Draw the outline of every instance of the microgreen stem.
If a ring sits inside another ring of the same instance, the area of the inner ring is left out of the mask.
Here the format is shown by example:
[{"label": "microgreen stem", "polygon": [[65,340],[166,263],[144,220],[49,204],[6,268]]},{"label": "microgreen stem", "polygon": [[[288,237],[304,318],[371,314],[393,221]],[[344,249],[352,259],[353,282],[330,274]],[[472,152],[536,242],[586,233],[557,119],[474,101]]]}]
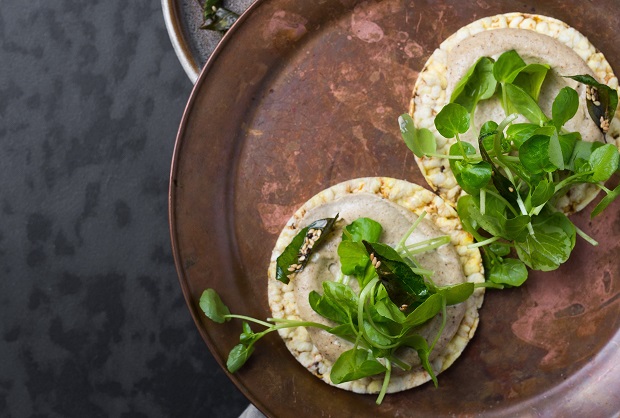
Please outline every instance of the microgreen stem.
[{"label": "microgreen stem", "polygon": [[401,251],[404,247],[406,241],[413,232],[422,221],[426,215],[427,213],[426,211],[422,211],[418,217],[413,223],[409,229],[404,234],[399,242],[396,247],[396,251]]},{"label": "microgreen stem", "polygon": [[455,136],[456,139],[464,159],[467,162],[471,161],[470,160],[467,155],[465,151],[465,149],[462,143],[458,134],[457,132]]},{"label": "microgreen stem", "polygon": [[361,290],[358,300],[358,307],[357,305],[358,313],[357,317],[358,323],[358,329],[362,335],[366,336],[364,330],[363,324],[364,318],[364,308],[366,299],[369,293],[374,289],[375,285],[379,282],[379,278],[377,277],[369,281],[365,287]]},{"label": "microgreen stem", "polygon": [[434,273],[434,271],[421,268],[416,268],[414,267],[410,269],[413,271],[413,272],[422,276],[432,276]]},{"label": "microgreen stem", "polygon": [[593,246],[597,246],[598,244],[598,242],[588,235],[585,232],[575,225],[576,233],[586,241],[592,245]]},{"label": "microgreen stem", "polygon": [[424,155],[428,157],[440,158],[452,160],[463,160],[464,158],[463,156],[459,155],[451,155],[435,153],[425,153]]},{"label": "microgreen stem", "polygon": [[579,178],[580,177],[588,175],[594,173],[594,169],[589,171],[584,172],[580,173],[577,173],[566,178],[558,183],[555,187],[554,193],[558,193],[561,189],[568,185],[574,180]]},{"label": "microgreen stem", "polygon": [[240,319],[259,324],[269,328],[273,326],[273,324],[247,316],[234,314],[230,314],[223,316],[226,318],[233,318]]},{"label": "microgreen stem", "polygon": [[480,288],[489,288],[500,289],[504,289],[504,287],[503,285],[491,282],[485,281],[486,282],[478,283],[474,283],[474,287],[475,289]]},{"label": "microgreen stem", "polygon": [[401,360],[395,356],[391,355],[386,357],[386,359],[390,359],[393,363],[404,371],[407,371],[412,369],[411,365]]},{"label": "microgreen stem", "polygon": [[488,245],[501,239],[499,236],[495,236],[482,241],[471,244],[470,243],[467,247],[468,249],[472,249],[477,248]]},{"label": "microgreen stem", "polygon": [[412,244],[406,246],[407,251],[408,250],[407,254],[411,256],[421,253],[431,251],[443,245],[450,243],[450,237],[446,235],[446,236],[435,237],[422,241]]},{"label": "microgreen stem", "polygon": [[386,364],[385,365],[386,369],[385,376],[383,382],[382,387],[378,396],[376,400],[376,404],[379,405],[381,404],[387,391],[391,375],[391,364],[390,360],[386,358],[385,360]]},{"label": "microgreen stem", "polygon": [[486,192],[484,188],[481,188],[480,191],[480,211],[482,215],[485,215],[486,199]]}]

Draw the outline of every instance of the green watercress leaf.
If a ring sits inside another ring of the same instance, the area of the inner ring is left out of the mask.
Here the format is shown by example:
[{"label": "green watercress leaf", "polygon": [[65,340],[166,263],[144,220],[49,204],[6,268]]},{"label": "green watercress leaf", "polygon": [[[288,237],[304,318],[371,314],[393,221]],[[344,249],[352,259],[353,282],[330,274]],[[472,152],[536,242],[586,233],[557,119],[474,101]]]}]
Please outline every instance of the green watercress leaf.
[{"label": "green watercress leaf", "polygon": [[230,314],[229,308],[223,303],[219,295],[212,289],[206,289],[202,294],[200,298],[199,305],[207,317],[217,323],[223,323],[229,320],[226,316]]},{"label": "green watercress leaf", "polygon": [[524,283],[528,276],[528,272],[524,263],[518,259],[510,258],[506,258],[500,263],[494,265],[491,269],[488,276],[490,281],[494,283],[518,287]]},{"label": "green watercress leaf", "polygon": [[524,168],[530,172],[535,174],[545,172],[552,172],[558,168],[551,162],[549,154],[550,141],[550,137],[542,135],[534,135],[524,142],[519,149],[519,159]]},{"label": "green watercress leaf", "polygon": [[573,118],[577,111],[579,106],[579,97],[577,92],[573,89],[569,87],[564,87],[559,92],[552,105],[552,122],[558,131],[567,121]]},{"label": "green watercress leaf", "polygon": [[580,140],[576,140],[573,147],[572,153],[566,166],[570,171],[576,171],[575,162],[578,160],[588,161],[593,151],[605,144],[598,142],[591,142]]},{"label": "green watercress leaf", "polygon": [[479,192],[479,190],[487,185],[491,179],[492,171],[492,165],[485,161],[481,161],[477,163],[467,163],[462,165],[459,174],[456,178],[459,184],[467,193],[472,194]]},{"label": "green watercress leaf", "polygon": [[531,206],[536,207],[544,204],[552,198],[555,192],[555,184],[551,183],[545,178],[536,184],[531,195]]},{"label": "green watercress leaf", "polygon": [[430,349],[426,340],[422,336],[418,335],[410,335],[401,340],[401,345],[413,348],[417,352],[423,367],[429,374],[436,388],[438,385],[437,379],[429,360],[430,353]]},{"label": "green watercress leaf", "polygon": [[506,84],[504,87],[508,99],[515,109],[527,119],[534,124],[542,125],[549,120],[548,119],[534,99],[521,88],[512,84]]},{"label": "green watercress leaf", "polygon": [[528,139],[535,134],[540,127],[538,125],[530,123],[516,123],[510,125],[506,130],[506,136],[508,140],[512,142],[517,149]]},{"label": "green watercress leaf", "polygon": [[247,361],[255,349],[253,344],[246,345],[244,344],[238,344],[231,350],[228,356],[226,365],[229,372],[234,373],[242,367]]},{"label": "green watercress leaf", "polygon": [[387,369],[376,359],[372,355],[369,351],[358,348],[354,348],[341,354],[332,367],[330,378],[333,384],[338,384],[382,373]]},{"label": "green watercress leaf", "polygon": [[378,314],[387,319],[396,323],[401,324],[405,321],[405,315],[389,298],[386,300],[381,300],[375,303],[375,308]]},{"label": "green watercress leaf", "polygon": [[594,171],[590,179],[592,182],[599,182],[608,180],[611,175],[618,170],[618,166],[620,158],[617,147],[611,144],[606,144],[592,151],[592,152],[588,161]]},{"label": "green watercress leaf", "polygon": [[240,343],[247,346],[247,345],[251,344],[258,339],[257,334],[254,333],[251,328],[249,324],[249,323],[244,321],[242,327],[242,332],[240,335]]},{"label": "green watercress leaf", "polygon": [[556,168],[560,170],[564,170],[565,166],[564,161],[564,156],[557,131],[555,129],[550,137],[549,135],[549,149],[548,147],[549,160]]},{"label": "green watercress leaf", "polygon": [[598,215],[610,205],[620,194],[620,184],[610,192],[606,194],[606,195],[596,206],[593,210],[591,214],[591,219]]},{"label": "green watercress leaf", "polygon": [[532,218],[531,224],[534,231],[534,235],[528,235],[525,241],[514,243],[519,257],[528,267],[536,270],[547,271],[555,270],[562,264],[567,261],[574,246],[576,233],[574,225],[567,219],[565,215],[559,212],[556,212],[551,215],[543,213]]},{"label": "green watercress leaf", "polygon": [[473,293],[475,289],[474,283],[468,282],[460,283],[460,284],[445,286],[438,288],[438,293],[442,294],[445,298],[447,305],[455,305],[463,302],[467,300]]},{"label": "green watercress leaf", "polygon": [[466,108],[459,104],[455,103],[449,103],[444,106],[440,112],[436,115],[434,123],[439,133],[446,138],[453,138],[459,134],[462,134],[468,131],[470,124],[470,115]]},{"label": "green watercress leaf", "polygon": [[342,240],[350,240],[356,242],[361,242],[363,239],[371,242],[377,242],[379,239],[383,230],[381,224],[369,218],[363,217],[355,220],[344,228],[349,233],[347,234],[343,233]]},{"label": "green watercress leaf", "polygon": [[539,96],[542,85],[550,68],[550,66],[546,64],[542,64],[532,63],[534,64],[529,64],[522,68],[511,83],[521,88],[536,101],[538,101]]},{"label": "green watercress leaf", "polygon": [[344,307],[334,302],[328,297],[320,295],[317,291],[311,291],[309,295],[309,303],[312,309],[320,315],[337,323],[344,324],[351,322],[351,317],[357,312],[353,313]]},{"label": "green watercress leaf", "polygon": [[428,154],[432,154],[436,152],[437,147],[435,138],[432,132],[426,128],[416,128],[410,115],[406,114],[402,114],[398,119],[401,135],[406,145],[416,156],[420,158]]},{"label": "green watercress leaf", "polygon": [[488,57],[481,57],[476,62],[468,71],[455,87],[450,99],[450,102],[458,103],[467,109],[472,115],[479,101],[489,99],[495,92],[497,83],[493,75],[493,60]]},{"label": "green watercress leaf", "polygon": [[405,320],[403,323],[403,328],[401,336],[407,333],[411,329],[420,326],[436,316],[442,310],[442,301],[444,297],[441,293],[435,293],[427,298],[425,301],[407,315]]},{"label": "green watercress leaf", "polygon": [[496,61],[493,67],[493,74],[498,83],[512,83],[522,69],[523,70],[527,65],[515,50],[510,50],[501,54]]}]

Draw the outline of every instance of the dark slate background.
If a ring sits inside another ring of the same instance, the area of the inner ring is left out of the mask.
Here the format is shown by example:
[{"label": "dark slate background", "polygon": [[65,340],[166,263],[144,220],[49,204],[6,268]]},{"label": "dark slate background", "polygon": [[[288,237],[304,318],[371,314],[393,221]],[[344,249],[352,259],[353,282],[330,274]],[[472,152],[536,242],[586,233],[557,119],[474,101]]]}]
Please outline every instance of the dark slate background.
[{"label": "dark slate background", "polygon": [[164,23],[159,0],[56,0],[44,1],[0,0],[0,273],[0,416],[23,417],[39,416],[62,417],[126,416],[137,417],[237,417],[247,403],[212,358],[191,320],[179,287],[170,248],[167,213],[168,176],[175,136],[191,86],[173,51]]}]

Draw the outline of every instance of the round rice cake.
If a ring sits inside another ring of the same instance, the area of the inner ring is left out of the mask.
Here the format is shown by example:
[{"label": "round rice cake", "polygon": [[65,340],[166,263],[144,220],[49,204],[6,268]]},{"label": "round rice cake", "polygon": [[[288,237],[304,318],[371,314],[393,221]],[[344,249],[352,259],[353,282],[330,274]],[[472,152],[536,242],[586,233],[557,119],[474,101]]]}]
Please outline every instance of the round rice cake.
[{"label": "round rice cake", "polygon": [[[449,101],[452,89],[464,73],[464,70],[452,78],[459,78],[451,81],[450,65],[458,47],[478,36],[491,36],[486,32],[498,30],[515,34],[517,29],[526,31],[526,37],[550,37],[558,42],[558,48],[564,49],[579,56],[587,66],[583,65],[586,71],[602,82],[614,89],[618,89],[618,79],[603,54],[594,47],[583,34],[559,20],[545,16],[516,12],[479,19],[465,26],[442,42],[427,61],[414,86],[409,112],[417,128],[429,128],[434,134],[437,141],[437,152],[447,154],[455,139],[446,139],[438,133],[434,125],[434,119],[437,114]],[[463,192],[453,176],[447,160],[439,158],[415,157],[420,170],[430,186],[449,202],[454,205]],[[579,211],[594,199],[599,190],[595,185],[585,184],[572,187],[568,193],[557,201],[556,206],[567,213]],[[611,124],[607,137],[608,142],[612,141],[620,148],[620,110],[618,110]],[[585,113],[585,86],[568,79],[565,83],[576,89],[580,93],[581,111]],[[527,61],[527,47],[514,47]],[[602,135],[598,138],[584,138],[584,140],[602,140]],[[504,114],[498,114],[498,124]],[[545,57],[541,56],[541,62],[545,62]],[[477,148],[477,143],[472,144]],[[475,59],[469,65],[473,65]],[[593,124],[591,120],[586,121]]]},{"label": "round rice cake", "polygon": [[[458,217],[454,209],[438,196],[421,186],[401,180],[382,177],[350,180],[331,187],[317,194],[300,207],[284,227],[274,247],[268,272],[268,300],[273,317],[294,320],[313,320],[317,322],[330,323],[325,319],[308,318],[300,316],[302,301],[297,293],[295,281],[299,276],[292,277],[288,285],[276,280],[276,259],[301,229],[320,217],[312,220],[309,215],[331,204],[337,206],[355,196],[371,196],[378,201],[393,205],[417,218],[425,210],[426,215],[423,221],[431,223],[441,234],[450,236],[451,244],[444,246],[453,252],[463,282],[484,282],[482,260],[479,250],[467,248],[474,240],[467,232],[463,231]],[[383,375],[374,376],[335,385],[330,381],[330,372],[334,361],[322,345],[323,340],[316,344],[315,328],[298,327],[278,330],[290,352],[305,368],[328,384],[359,393],[379,393],[383,380]],[[460,321],[454,325],[454,331],[444,343],[444,348],[430,360],[436,374],[448,368],[460,355],[473,336],[478,324],[478,311],[483,301],[484,289],[480,288],[466,301],[457,306],[463,311]],[[407,372],[393,370],[387,392],[391,393],[404,390],[418,386],[430,380],[430,376],[419,364]],[[330,235],[329,241],[337,241],[341,235],[337,229],[343,227],[337,223],[334,240]],[[332,336],[340,341],[332,344],[353,344]],[[338,244],[325,242],[319,251],[325,246]],[[312,258],[306,269],[316,260]],[[405,231],[396,231],[399,235],[403,235]],[[424,268],[423,260],[417,259]]]}]

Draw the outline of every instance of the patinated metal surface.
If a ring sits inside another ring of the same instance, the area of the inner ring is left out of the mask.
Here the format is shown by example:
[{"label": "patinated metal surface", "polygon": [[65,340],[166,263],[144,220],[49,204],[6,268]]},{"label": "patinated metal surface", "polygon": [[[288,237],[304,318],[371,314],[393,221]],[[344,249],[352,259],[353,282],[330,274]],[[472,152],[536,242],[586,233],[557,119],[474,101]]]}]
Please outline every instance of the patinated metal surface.
[{"label": "patinated metal surface", "polygon": [[[264,0],[251,7],[238,26],[226,36],[201,75],[190,100],[179,132],[171,176],[170,215],[173,244],[181,285],[202,336],[221,363],[238,340],[241,323],[214,324],[203,318],[197,303],[204,288],[214,287],[235,313],[267,318],[266,272],[276,235],[296,208],[310,196],[334,183],[361,176],[387,175],[425,185],[413,159],[399,137],[397,117],[408,109],[409,96],[419,70],[440,42],[464,24],[484,16],[511,11],[534,12],[559,18],[584,33],[603,51],[614,68],[620,68],[620,46],[612,29],[620,27],[615,1],[599,1],[595,8],[586,2],[523,2],[405,1],[401,0],[304,2],[288,0]],[[620,410],[620,250],[620,205],[614,203],[603,216],[590,222],[587,213],[574,217],[576,224],[601,242],[597,249],[580,240],[570,261],[555,272],[533,275],[522,288],[488,293],[481,313],[480,328],[460,359],[439,378],[440,388],[429,385],[387,397],[381,406],[374,405],[375,396],[362,396],[330,387],[310,375],[289,353],[276,334],[262,340],[249,364],[231,378],[262,411],[273,417],[312,416],[608,416]]]}]

